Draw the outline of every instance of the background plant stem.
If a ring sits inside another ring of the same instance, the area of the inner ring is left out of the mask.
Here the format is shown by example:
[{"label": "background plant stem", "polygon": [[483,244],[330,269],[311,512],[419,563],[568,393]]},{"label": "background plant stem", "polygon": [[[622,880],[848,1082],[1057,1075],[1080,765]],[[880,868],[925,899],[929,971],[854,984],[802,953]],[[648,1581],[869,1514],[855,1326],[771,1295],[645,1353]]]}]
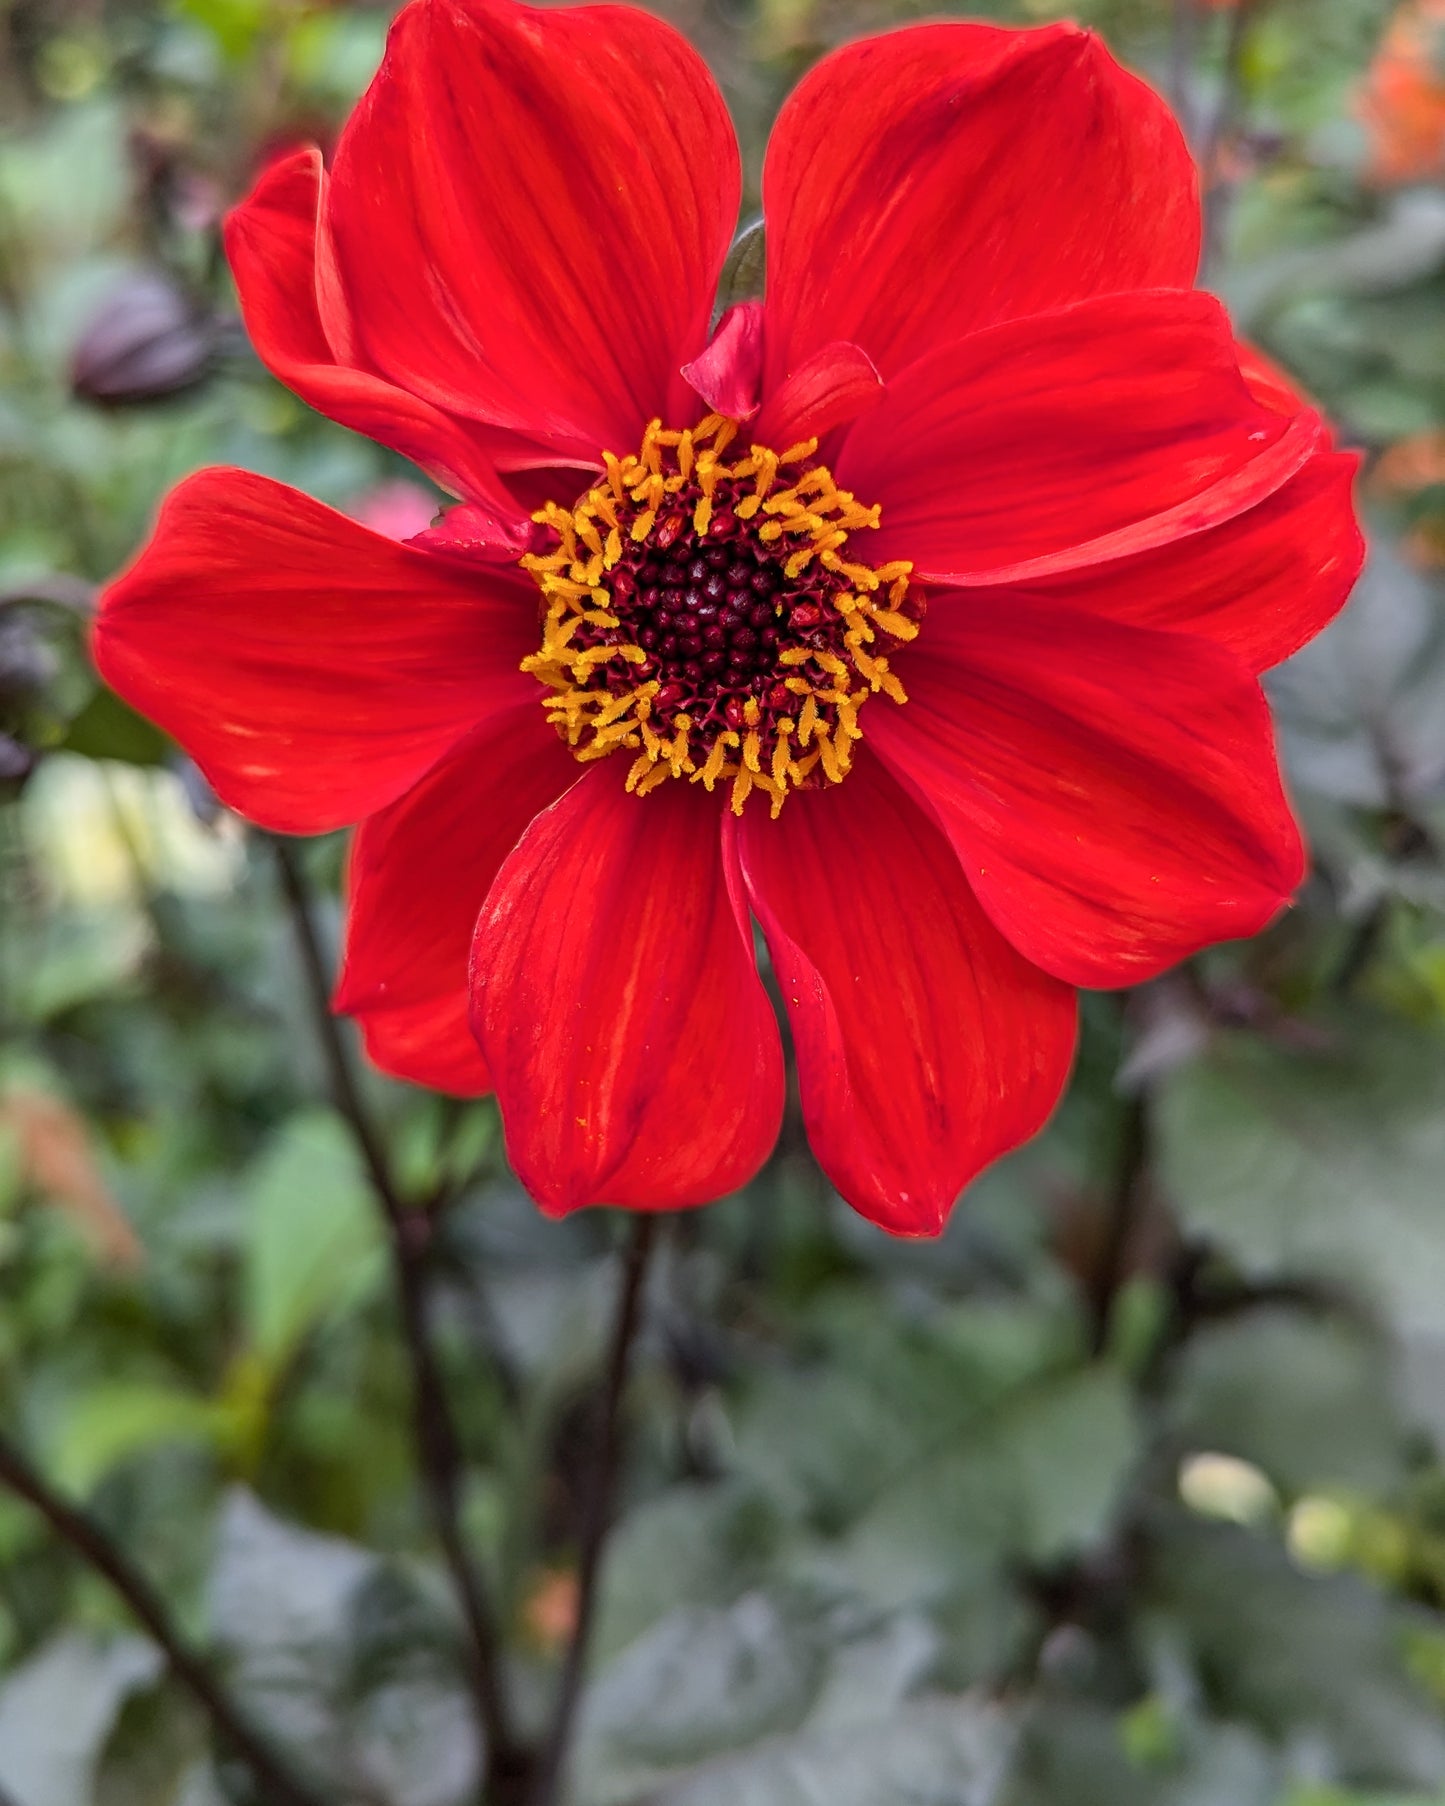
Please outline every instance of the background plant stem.
[{"label": "background plant stem", "polygon": [[1222,248],[1226,218],[1236,183],[1222,176],[1219,166],[1221,153],[1239,121],[1244,97],[1244,54],[1252,27],[1260,10],[1261,0],[1237,0],[1229,16],[1220,96],[1198,155],[1204,186],[1204,238],[1201,257],[1200,280],[1206,280],[1216,264]]},{"label": "background plant stem", "polygon": [[517,1756],[502,1679],[497,1630],[483,1578],[468,1549],[461,1525],[462,1457],[431,1336],[427,1306],[430,1221],[424,1212],[408,1209],[396,1192],[380,1137],[361,1096],[348,1046],[330,1006],[331,986],[304,869],[294,847],[281,838],[271,840],[304,968],[312,1013],[327,1066],[334,1104],[349,1125],[387,1222],[395,1284],[412,1375],[413,1431],[437,1538],[450,1571],[467,1628],[469,1681],[477,1717],[486,1741],[488,1771],[506,1771],[516,1765]]},{"label": "background plant stem", "polygon": [[12,1442],[0,1435],[0,1482],[34,1509],[64,1543],[109,1584],[166,1657],[172,1675],[205,1712],[221,1742],[251,1770],[267,1806],[325,1806],[321,1799],[292,1774],[227,1693],[208,1665],[187,1643],[155,1589],[130,1559],[90,1516],[61,1499]]},{"label": "background plant stem", "polygon": [[1113,1308],[1127,1272],[1130,1245],[1138,1225],[1144,1200],[1148,1160],[1147,1098],[1142,1087],[1126,1099],[1120,1124],[1117,1169],[1105,1224],[1103,1243],[1089,1289],[1088,1306],[1090,1355],[1101,1356],[1107,1344]]},{"label": "background plant stem", "polygon": [[612,1521],[620,1460],[621,1438],[620,1416],[632,1351],[641,1318],[646,1273],[657,1236],[659,1219],[651,1213],[638,1213],[631,1221],[598,1416],[595,1456],[584,1497],[579,1553],[577,1613],[563,1665],[551,1727],[538,1771],[532,1806],[558,1806],[579,1700],[593,1622],[603,1553]]}]

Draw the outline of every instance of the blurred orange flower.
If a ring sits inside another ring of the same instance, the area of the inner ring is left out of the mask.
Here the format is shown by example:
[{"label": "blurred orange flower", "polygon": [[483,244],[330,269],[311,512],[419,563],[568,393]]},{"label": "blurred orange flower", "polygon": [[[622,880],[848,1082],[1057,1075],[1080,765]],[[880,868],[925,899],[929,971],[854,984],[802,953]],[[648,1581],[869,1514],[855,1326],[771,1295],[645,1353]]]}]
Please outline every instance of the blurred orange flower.
[{"label": "blurred orange flower", "polygon": [[1372,486],[1393,494],[1410,494],[1438,485],[1445,485],[1445,430],[1432,429],[1402,438],[1387,449],[1377,461],[1371,474]]},{"label": "blurred orange flower", "polygon": [[1371,138],[1370,174],[1375,181],[1388,184],[1445,178],[1445,0],[1406,0],[1394,14],[1377,51],[1359,99],[1359,111]]},{"label": "blurred orange flower", "polygon": [[1431,569],[1445,568],[1445,510],[1424,492],[1445,488],[1445,430],[1433,429],[1407,436],[1389,447],[1376,462],[1370,476],[1370,486],[1376,493],[1410,505],[1416,517],[1404,541],[1405,554],[1419,567]]},{"label": "blurred orange flower", "polygon": [[522,1606],[522,1623],[529,1637],[541,1649],[548,1652],[559,1652],[570,1639],[576,1626],[579,1598],[579,1582],[577,1574],[572,1569],[548,1569],[541,1572]]},{"label": "blurred orange flower", "polygon": [[106,1182],[94,1149],[92,1135],[84,1117],[63,1099],[29,1087],[13,1086],[0,1095],[0,1154],[15,1161],[23,1183],[43,1201],[54,1205],[70,1215],[104,1261],[115,1267],[129,1269],[140,1265],[144,1254],[134,1228]]}]

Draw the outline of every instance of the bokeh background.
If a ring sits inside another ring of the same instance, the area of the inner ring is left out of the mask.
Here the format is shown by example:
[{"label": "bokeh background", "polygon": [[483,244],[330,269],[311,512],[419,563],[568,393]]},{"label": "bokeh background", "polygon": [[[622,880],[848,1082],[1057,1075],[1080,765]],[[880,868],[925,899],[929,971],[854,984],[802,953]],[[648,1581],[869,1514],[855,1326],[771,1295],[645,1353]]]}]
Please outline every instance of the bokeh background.
[{"label": "bokeh background", "polygon": [[[1291,785],[1313,840],[1314,872],[1296,910],[1255,943],[1223,947],[1133,995],[1089,997],[1077,1079],[1053,1126],[968,1191],[940,1243],[894,1243],[844,1210],[808,1158],[793,1105],[777,1156],[747,1192],[667,1226],[649,1285],[627,1413],[629,1464],[607,1566],[574,1789],[577,1806],[1376,1806],[1445,1798],[1445,197],[1445,7],[1440,0],[1084,0],[1073,10],[1175,99],[1207,172],[1211,286],[1362,449],[1372,564],[1345,618],[1271,680]],[[270,154],[306,138],[326,142],[379,59],[388,10],[289,0],[3,0],[0,43],[0,1430],[56,1488],[104,1525],[298,1768],[337,1806],[462,1806],[477,1799],[478,1748],[451,1602],[415,1470],[408,1372],[385,1229],[349,1124],[336,1112],[283,879],[308,890],[324,947],[334,948],[341,839],[278,850],[219,809],[177,751],[96,686],[83,650],[93,586],[130,553],[169,482],[211,461],[265,470],[400,536],[426,524],[437,498],[384,452],[318,419],[268,378],[247,349],[218,245],[218,219]],[[463,1454],[462,1519],[493,1592],[523,1728],[539,1724],[576,1611],[579,1516],[621,1226],[605,1212],[548,1225],[508,1177],[493,1106],[440,1099],[366,1075],[362,1087],[405,1208]],[[211,1806],[261,1800],[107,1587],[0,1487],[0,1792],[8,1806]],[[709,56],[737,116],[753,199],[768,122],[793,79],[831,43],[916,16],[908,0],[677,0],[668,13]],[[1058,16],[1050,0],[989,10],[1020,24]]]}]

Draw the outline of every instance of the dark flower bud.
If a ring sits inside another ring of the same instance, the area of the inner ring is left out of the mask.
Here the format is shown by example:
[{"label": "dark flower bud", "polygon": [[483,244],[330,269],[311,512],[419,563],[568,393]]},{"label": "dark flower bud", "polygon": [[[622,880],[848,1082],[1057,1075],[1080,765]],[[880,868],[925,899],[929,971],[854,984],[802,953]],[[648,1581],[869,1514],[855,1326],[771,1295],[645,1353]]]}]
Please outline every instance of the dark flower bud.
[{"label": "dark flower bud", "polygon": [[73,392],[83,399],[108,406],[142,402],[176,393],[199,382],[207,374],[216,346],[215,321],[175,282],[159,270],[140,271],[118,283],[92,317],[73,352],[71,377]]},{"label": "dark flower bud", "polygon": [[10,801],[19,794],[38,761],[36,752],[8,734],[0,733],[0,802]]},{"label": "dark flower bud", "polygon": [[223,815],[223,807],[211,786],[194,762],[182,756],[173,762],[172,768],[179,778],[186,800],[197,819],[206,827],[214,827]]},{"label": "dark flower bud", "polygon": [[54,651],[37,633],[32,623],[18,614],[2,613],[0,617],[0,707],[15,707],[36,698],[56,676],[59,662]]}]

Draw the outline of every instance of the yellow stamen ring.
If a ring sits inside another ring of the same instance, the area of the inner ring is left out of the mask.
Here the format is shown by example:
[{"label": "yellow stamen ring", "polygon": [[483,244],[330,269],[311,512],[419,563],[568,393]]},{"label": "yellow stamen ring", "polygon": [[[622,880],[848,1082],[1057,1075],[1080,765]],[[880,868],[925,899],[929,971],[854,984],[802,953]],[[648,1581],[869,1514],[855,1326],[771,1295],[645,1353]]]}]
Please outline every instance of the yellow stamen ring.
[{"label": "yellow stamen ring", "polygon": [[532,517],[556,538],[552,550],[522,557],[542,594],[542,642],[521,666],[545,684],[547,716],[581,760],[591,761],[622,749],[633,754],[626,787],[642,796],[671,777],[729,789],[729,805],[739,814],[753,790],[768,797],[775,818],[793,788],[842,781],[851,766],[862,704],[879,692],[902,704],[907,696],[889,661],[898,646],[915,638],[925,607],[906,560],[873,566],[842,555],[852,535],[876,529],[880,513],[837,486],[810,439],[778,453],[756,444],[737,459],[723,457],[738,435],[737,422],[712,414],[694,428],[674,433],[653,420],[635,457],[604,453],[605,478],[568,509],[550,501]]}]

